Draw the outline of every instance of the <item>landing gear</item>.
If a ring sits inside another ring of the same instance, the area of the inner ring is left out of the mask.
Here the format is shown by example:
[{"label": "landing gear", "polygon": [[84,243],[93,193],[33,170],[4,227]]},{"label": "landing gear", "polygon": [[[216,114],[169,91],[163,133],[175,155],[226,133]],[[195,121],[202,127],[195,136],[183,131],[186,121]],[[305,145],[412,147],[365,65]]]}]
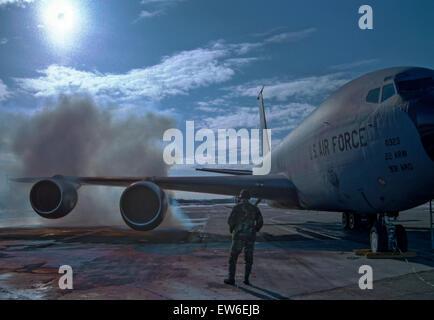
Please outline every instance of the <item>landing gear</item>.
[{"label": "landing gear", "polygon": [[370,239],[371,251],[375,253],[378,252],[386,252],[388,247],[388,241],[386,228],[378,221],[377,221],[372,228],[370,232]]},{"label": "landing gear", "polygon": [[361,226],[361,219],[360,215],[355,213],[349,212],[345,212],[343,213],[342,214],[342,225],[344,229],[351,230],[358,230]]},{"label": "landing gear", "polygon": [[349,223],[349,229],[352,230],[357,230],[360,228],[361,224],[361,220],[359,215],[355,213],[349,213],[349,220],[348,225]]},{"label": "landing gear", "polygon": [[346,212],[342,213],[342,227],[347,230],[351,230],[352,231],[366,228],[370,230],[376,220],[375,216],[356,213],[350,212]]},{"label": "landing gear", "polygon": [[343,212],[342,215],[342,225],[344,229],[349,229],[349,213],[345,212]]},{"label": "landing gear", "polygon": [[371,248],[372,252],[383,252],[390,251],[399,253],[400,252],[408,252],[408,246],[407,235],[405,229],[402,225],[393,225],[392,219],[396,218],[398,214],[396,213],[391,214],[380,214],[377,220],[372,228],[370,232],[370,240]]}]

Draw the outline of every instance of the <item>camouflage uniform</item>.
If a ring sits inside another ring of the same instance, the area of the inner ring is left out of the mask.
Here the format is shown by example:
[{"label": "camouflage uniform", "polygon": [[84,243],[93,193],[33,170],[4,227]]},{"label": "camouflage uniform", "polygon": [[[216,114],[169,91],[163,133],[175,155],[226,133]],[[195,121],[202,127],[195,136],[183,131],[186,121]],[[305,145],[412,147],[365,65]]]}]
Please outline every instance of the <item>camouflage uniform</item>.
[{"label": "camouflage uniform", "polygon": [[237,259],[244,247],[245,261],[245,281],[248,281],[253,262],[253,257],[254,245],[256,237],[256,233],[262,228],[263,220],[260,210],[246,199],[242,199],[241,202],[234,207],[228,220],[229,227],[232,234],[232,244],[229,262],[229,279],[232,281],[235,277]]}]

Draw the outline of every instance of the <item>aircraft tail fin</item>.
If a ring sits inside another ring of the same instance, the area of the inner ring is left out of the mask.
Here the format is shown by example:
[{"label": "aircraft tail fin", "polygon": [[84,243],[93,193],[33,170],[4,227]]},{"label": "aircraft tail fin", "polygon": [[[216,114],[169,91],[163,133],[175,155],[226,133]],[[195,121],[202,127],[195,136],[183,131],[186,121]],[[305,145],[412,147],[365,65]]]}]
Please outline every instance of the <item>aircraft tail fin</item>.
[{"label": "aircraft tail fin", "polygon": [[263,156],[264,156],[271,151],[270,141],[267,130],[268,129],[266,119],[265,110],[264,106],[263,93],[264,88],[263,86],[259,93],[258,97],[259,103],[259,107],[260,123],[263,134],[262,138],[266,140],[266,143],[263,145],[267,148],[263,150]]}]

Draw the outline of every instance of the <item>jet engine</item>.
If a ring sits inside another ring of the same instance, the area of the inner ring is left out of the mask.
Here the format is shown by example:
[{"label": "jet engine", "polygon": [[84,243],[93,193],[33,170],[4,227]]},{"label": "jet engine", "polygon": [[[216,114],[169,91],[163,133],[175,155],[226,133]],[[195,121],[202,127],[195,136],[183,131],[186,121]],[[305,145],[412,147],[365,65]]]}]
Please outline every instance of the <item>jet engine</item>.
[{"label": "jet engine", "polygon": [[77,203],[78,198],[76,186],[64,180],[54,178],[39,181],[32,186],[30,193],[30,202],[33,209],[40,217],[51,219],[56,219],[64,217],[73,210]]},{"label": "jet engine", "polygon": [[160,187],[153,183],[143,181],[130,185],[122,194],[120,200],[120,209],[122,217],[128,226],[135,230],[142,231],[148,231],[156,228],[164,219],[168,206],[167,198],[164,192]]}]

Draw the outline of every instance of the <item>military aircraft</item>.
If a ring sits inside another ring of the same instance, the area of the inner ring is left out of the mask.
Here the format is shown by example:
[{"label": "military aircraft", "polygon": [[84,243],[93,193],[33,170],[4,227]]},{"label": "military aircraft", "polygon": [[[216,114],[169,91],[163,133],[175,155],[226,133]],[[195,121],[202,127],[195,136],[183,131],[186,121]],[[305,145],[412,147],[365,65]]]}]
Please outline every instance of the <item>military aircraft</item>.
[{"label": "military aircraft", "polygon": [[[120,198],[120,212],[127,225],[136,230],[147,231],[156,228],[164,219],[168,204],[164,190],[177,190],[237,196],[242,189],[248,189],[253,196],[279,208],[342,212],[342,221],[345,228],[355,230],[364,222],[371,226],[370,239],[372,251],[407,251],[408,246],[406,232],[402,225],[395,225],[394,219],[402,211],[425,203],[434,197],[434,70],[415,67],[396,67],[369,73],[346,84],[331,95],[271,152],[271,172],[267,176],[253,175],[248,170],[208,169],[203,170],[227,175],[178,177],[71,177],[59,175],[45,178],[19,178],[14,181],[34,184],[30,192],[30,203],[36,213],[45,218],[54,219],[63,217],[72,211],[77,202],[77,188],[84,185],[126,186]],[[267,128],[261,90],[259,97],[261,125],[263,129]]]}]

